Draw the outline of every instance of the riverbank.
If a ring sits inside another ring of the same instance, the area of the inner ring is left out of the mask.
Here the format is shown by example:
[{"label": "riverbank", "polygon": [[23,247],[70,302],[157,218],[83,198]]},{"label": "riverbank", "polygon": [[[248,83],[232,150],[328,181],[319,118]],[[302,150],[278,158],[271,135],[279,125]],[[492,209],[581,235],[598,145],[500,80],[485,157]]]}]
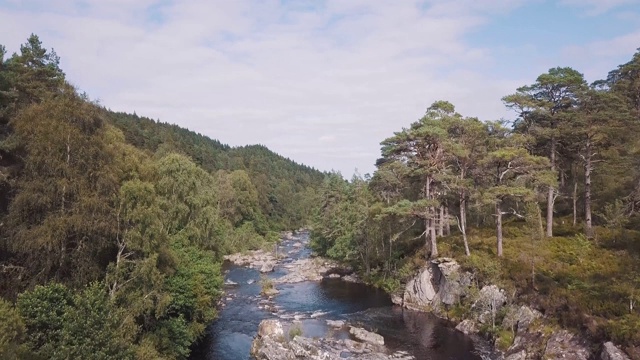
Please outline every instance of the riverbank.
[{"label": "riverbank", "polygon": [[[275,256],[275,250],[250,252],[232,255],[222,267],[225,274],[225,293],[219,307],[219,318],[207,329],[207,335],[194,351],[193,359],[248,359],[251,347],[257,338],[260,322],[264,320],[279,320],[286,336],[295,335],[302,338],[292,343],[301,341],[326,353],[346,355],[345,351],[366,358],[374,356],[379,359],[408,359],[413,357],[420,360],[469,359],[481,360],[475,351],[471,340],[447,323],[429,314],[406,310],[392,304],[390,297],[381,290],[353,281],[355,277],[349,275],[350,269],[330,261],[312,257],[306,233],[301,236],[283,240],[278,252],[287,256]],[[384,346],[375,348],[355,337],[353,329],[362,329],[362,333],[378,333],[384,341]],[[260,282],[264,279],[269,279],[278,293],[263,295]],[[312,279],[299,282],[284,282],[277,279],[294,278],[290,275],[308,273]],[[265,263],[275,262],[271,272],[259,272]],[[311,271],[307,266],[312,266],[315,270]]]},{"label": "riverbank", "polygon": [[[636,313],[630,306],[634,300],[629,295],[637,265],[627,254],[616,249],[631,246],[629,241],[638,237],[632,231],[623,236],[601,232],[598,241],[587,240],[577,232],[567,232],[566,236],[534,241],[527,237],[517,235],[518,227],[511,226],[506,228],[510,238],[505,244],[505,257],[499,258],[493,252],[495,239],[490,232],[472,232],[470,239],[474,251],[470,257],[457,257],[459,262],[448,256],[425,262],[426,255],[420,250],[407,263],[419,264],[412,269],[413,276],[402,279],[405,284],[395,296],[396,302],[406,308],[430,312],[457,323],[457,330],[490,341],[499,357],[511,360],[544,358],[597,359],[640,359],[638,348],[633,345],[640,333],[635,323]],[[458,235],[442,238],[441,254],[450,255],[463,253]]]}]

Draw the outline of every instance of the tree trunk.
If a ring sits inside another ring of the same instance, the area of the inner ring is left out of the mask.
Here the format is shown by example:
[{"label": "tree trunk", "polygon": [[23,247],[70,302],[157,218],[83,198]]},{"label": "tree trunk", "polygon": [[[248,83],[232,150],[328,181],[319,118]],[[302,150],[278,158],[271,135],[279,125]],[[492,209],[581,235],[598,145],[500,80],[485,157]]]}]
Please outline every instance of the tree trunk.
[{"label": "tree trunk", "polygon": [[577,223],[577,194],[578,186],[577,179],[574,178],[574,186],[572,198],[573,208],[573,226],[575,227]]},{"label": "tree trunk", "polygon": [[[553,237],[553,218],[555,195],[555,190],[553,187],[549,187],[548,191],[547,204],[546,229],[546,237]],[[551,148],[550,157],[551,169],[555,174],[556,168],[556,145],[557,141],[554,136],[551,139]]]},{"label": "tree trunk", "polygon": [[450,220],[448,207],[445,207],[444,210],[444,217],[445,221],[444,228],[444,235],[446,236],[450,236],[451,234],[451,230],[450,223],[449,218]]},{"label": "tree trunk", "polygon": [[460,197],[460,230],[462,234],[466,256],[470,256],[470,253],[466,231],[466,203],[465,192],[461,190]]},{"label": "tree trunk", "polygon": [[440,237],[444,236],[444,207],[441,203],[439,210],[438,223],[438,227],[437,232],[438,230],[437,236]]},{"label": "tree trunk", "polygon": [[495,207],[496,211],[496,223],[497,245],[497,252],[500,257],[503,255],[503,245],[502,222],[502,218],[501,201],[497,199]]},{"label": "tree trunk", "polygon": [[[427,246],[430,251],[430,257],[437,257],[438,255],[437,244],[436,240],[435,217],[435,208],[431,206],[427,208],[425,236],[427,242]],[[425,185],[425,197],[427,200],[431,199],[431,177],[427,177]]]},{"label": "tree trunk", "polygon": [[432,206],[431,211],[432,209],[432,214],[430,220],[429,219],[430,225],[430,232],[431,252],[431,257],[434,258],[438,257],[437,241],[436,232],[435,222],[434,218],[433,213],[435,210]]},{"label": "tree trunk", "polygon": [[593,237],[592,219],[591,208],[591,183],[592,161],[592,154],[591,143],[590,139],[587,139],[586,146],[586,151],[584,159],[585,161],[585,226],[586,234],[589,238]]}]

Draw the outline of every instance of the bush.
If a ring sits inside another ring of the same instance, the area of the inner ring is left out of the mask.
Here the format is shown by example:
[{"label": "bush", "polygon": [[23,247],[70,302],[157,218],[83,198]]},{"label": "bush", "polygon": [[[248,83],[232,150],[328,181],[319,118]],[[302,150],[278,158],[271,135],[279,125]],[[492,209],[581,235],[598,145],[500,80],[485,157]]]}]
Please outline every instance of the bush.
[{"label": "bush", "polygon": [[27,344],[36,354],[40,354],[48,358],[56,356],[60,352],[62,337],[62,332],[64,321],[64,316],[69,307],[73,304],[73,296],[70,290],[61,284],[53,283],[45,286],[36,286],[33,290],[20,294],[17,301],[17,308],[25,323],[27,332]]},{"label": "bush", "polygon": [[60,351],[61,355],[60,359],[93,359],[97,360],[120,359],[133,359],[133,352],[127,334],[122,332],[120,326],[122,322],[122,315],[119,310],[112,305],[102,284],[94,282],[78,295],[74,296],[74,305],[69,307],[63,316],[62,347]]},{"label": "bush", "polygon": [[303,331],[301,325],[297,323],[291,326],[289,330],[289,338],[292,339],[296,337],[297,336],[301,336],[303,335]]}]

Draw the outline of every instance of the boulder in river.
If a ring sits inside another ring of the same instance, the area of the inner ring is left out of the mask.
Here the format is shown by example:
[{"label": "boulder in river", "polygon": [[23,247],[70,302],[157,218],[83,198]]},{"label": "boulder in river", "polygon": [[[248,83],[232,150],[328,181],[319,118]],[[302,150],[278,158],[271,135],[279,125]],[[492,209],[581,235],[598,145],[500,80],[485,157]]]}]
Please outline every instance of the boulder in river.
[{"label": "boulder in river", "polygon": [[341,328],[345,325],[345,321],[343,320],[326,320],[327,324],[327,325],[331,326],[335,328]]},{"label": "boulder in river", "polygon": [[381,346],[384,345],[384,339],[381,335],[368,331],[364,329],[352,326],[349,332],[355,337],[359,340],[372,344]]},{"label": "boulder in river", "polygon": [[[279,335],[284,326],[277,320],[262,320],[258,333],[251,346],[251,355],[257,360],[293,360],[297,359],[320,360],[339,360],[347,358],[365,360],[410,360],[415,359],[406,352],[400,351],[392,353],[381,345],[347,339],[319,338],[309,338],[302,336],[296,336],[288,342],[284,336]],[[271,323],[263,325],[267,321]]]},{"label": "boulder in river", "polygon": [[473,320],[467,319],[461,322],[456,326],[456,330],[460,331],[466,335],[475,334],[478,332],[478,329],[475,322]]},{"label": "boulder in river", "polygon": [[275,262],[264,262],[261,267],[260,270],[261,273],[265,273],[274,271],[275,265],[276,265]]}]

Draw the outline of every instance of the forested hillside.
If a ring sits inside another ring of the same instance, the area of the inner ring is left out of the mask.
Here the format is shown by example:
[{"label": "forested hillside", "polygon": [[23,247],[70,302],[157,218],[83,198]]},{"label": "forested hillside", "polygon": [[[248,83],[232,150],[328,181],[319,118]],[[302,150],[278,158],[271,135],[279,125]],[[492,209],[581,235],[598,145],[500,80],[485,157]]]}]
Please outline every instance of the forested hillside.
[{"label": "forested hillside", "polygon": [[[423,117],[383,140],[376,173],[363,179],[355,176],[349,183],[335,174],[325,180],[312,237],[314,247],[322,254],[350,263],[359,268],[369,281],[393,291],[430,258],[452,256],[477,275],[478,285],[498,284],[522,303],[531,304],[559,325],[582,332],[597,341],[612,340],[625,346],[629,353],[640,356],[640,315],[636,303],[640,298],[640,107],[640,51],[627,63],[610,72],[608,78],[588,85],[581,73],[571,68],[553,68],[501,100],[516,113],[512,121],[483,121],[457,113],[453,104],[443,101],[433,102]],[[471,303],[450,309],[452,318],[463,318]],[[490,338],[513,332],[493,328],[488,330]]]},{"label": "forested hillside", "polygon": [[262,246],[277,239],[278,231],[304,226],[317,189],[325,174],[272,153],[264,146],[231,147],[185,129],[138,116],[108,111],[68,84],[56,53],[43,47],[37,36],[31,36],[16,55],[8,56],[0,45],[0,297],[0,358],[67,359],[184,359],[189,355],[190,347],[216,315],[215,305],[221,293],[220,265],[223,254]]}]

